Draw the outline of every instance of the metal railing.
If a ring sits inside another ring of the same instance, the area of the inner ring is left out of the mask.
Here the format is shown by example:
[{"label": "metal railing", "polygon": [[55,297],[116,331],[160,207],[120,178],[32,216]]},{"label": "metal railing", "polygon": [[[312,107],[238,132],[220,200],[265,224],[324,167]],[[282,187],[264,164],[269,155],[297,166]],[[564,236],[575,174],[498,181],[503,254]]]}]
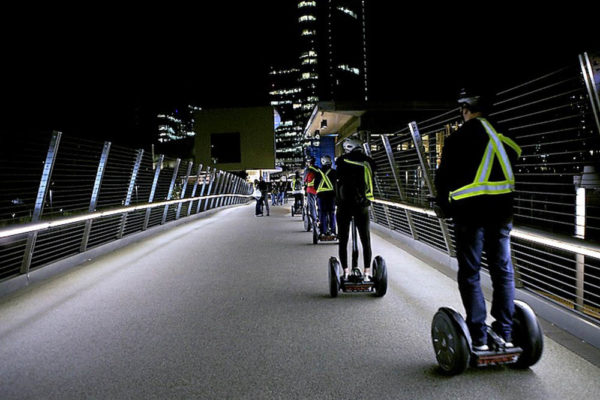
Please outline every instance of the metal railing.
[{"label": "metal railing", "polygon": [[[523,151],[515,170],[516,179],[515,226],[512,236],[513,258],[518,286],[544,296],[571,310],[582,313],[600,323],[600,248],[597,244],[600,240],[600,178],[595,172],[600,160],[600,128],[598,92],[589,56],[583,53],[575,64],[512,87],[497,94],[490,118],[520,145]],[[445,138],[462,124],[458,108],[419,122],[407,122],[406,128],[396,132],[372,134],[366,146],[377,166],[375,189],[377,198],[373,205],[372,219],[377,223],[428,245],[451,256],[455,255],[455,242],[452,224],[435,216],[429,199],[436,194],[432,183],[440,160]]]},{"label": "metal railing", "polygon": [[15,153],[6,152],[0,161],[0,281],[24,274],[59,260],[142,231],[211,209],[246,202],[252,187],[241,178],[230,173],[190,163],[182,165],[180,159],[168,160],[161,155],[155,160],[146,152],[113,145],[109,142],[101,143],[65,137],[55,131],[49,140],[29,140],[13,138],[11,147]]}]

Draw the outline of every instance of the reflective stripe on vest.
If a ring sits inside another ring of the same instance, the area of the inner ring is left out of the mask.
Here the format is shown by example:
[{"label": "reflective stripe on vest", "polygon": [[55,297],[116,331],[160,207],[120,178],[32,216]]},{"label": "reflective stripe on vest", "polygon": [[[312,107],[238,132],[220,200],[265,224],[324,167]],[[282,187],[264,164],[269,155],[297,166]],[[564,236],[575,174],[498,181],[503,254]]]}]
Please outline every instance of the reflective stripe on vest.
[{"label": "reflective stripe on vest", "polygon": [[325,173],[323,173],[320,169],[319,171],[322,177],[322,179],[317,189],[317,193],[321,193],[329,191],[333,191],[334,189],[330,179],[329,180],[328,175],[331,171],[331,169],[330,169]]},{"label": "reflective stripe on vest", "polygon": [[[509,138],[497,133],[491,124],[485,118],[476,118],[481,122],[487,133],[490,139],[489,141],[473,182],[449,193],[449,198],[453,200],[459,200],[480,195],[493,195],[509,193],[514,191],[515,180],[511,165],[503,144],[509,145],[517,154],[518,158],[521,153],[521,149],[516,143]],[[499,161],[505,179],[501,181],[488,181],[492,170],[493,162],[496,157]]]},{"label": "reflective stripe on vest", "polygon": [[364,169],[364,176],[366,187],[366,191],[365,195],[368,200],[374,200],[373,189],[372,173],[371,168],[368,162],[357,162],[346,159],[344,161],[358,166],[362,166]]},{"label": "reflective stripe on vest", "polygon": [[[316,168],[313,166],[309,166],[309,170],[312,170],[316,172],[316,173],[320,173],[320,170]],[[307,186],[310,187],[314,187],[314,178],[313,176],[313,180],[309,182],[308,182]]]}]

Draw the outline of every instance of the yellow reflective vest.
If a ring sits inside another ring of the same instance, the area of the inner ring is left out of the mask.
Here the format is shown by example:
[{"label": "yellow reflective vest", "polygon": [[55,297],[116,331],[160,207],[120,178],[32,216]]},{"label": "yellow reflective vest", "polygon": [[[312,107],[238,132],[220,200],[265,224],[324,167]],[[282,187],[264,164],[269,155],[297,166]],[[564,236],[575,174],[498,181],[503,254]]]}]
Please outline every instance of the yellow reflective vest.
[{"label": "yellow reflective vest", "polygon": [[[509,193],[514,191],[515,180],[510,161],[506,152],[505,145],[510,146],[517,154],[518,158],[521,153],[521,149],[514,141],[509,138],[497,133],[493,126],[484,118],[477,118],[481,123],[488,135],[489,141],[478,169],[475,177],[472,183],[459,188],[453,191],[449,192],[449,199],[454,200],[459,200],[481,195],[493,195]],[[497,159],[503,171],[504,179],[499,181],[489,181],[493,163]]]},{"label": "yellow reflective vest", "polygon": [[364,177],[366,189],[365,197],[370,201],[374,200],[373,183],[371,166],[368,161],[361,162],[348,160],[347,158],[342,161],[348,162],[347,163],[363,167],[364,169]]},{"label": "yellow reflective vest", "polygon": [[322,170],[319,170],[320,173],[322,178],[317,189],[317,194],[329,191],[333,191],[334,189],[333,185],[331,181],[328,176],[332,170],[331,168],[325,173],[324,174]]}]

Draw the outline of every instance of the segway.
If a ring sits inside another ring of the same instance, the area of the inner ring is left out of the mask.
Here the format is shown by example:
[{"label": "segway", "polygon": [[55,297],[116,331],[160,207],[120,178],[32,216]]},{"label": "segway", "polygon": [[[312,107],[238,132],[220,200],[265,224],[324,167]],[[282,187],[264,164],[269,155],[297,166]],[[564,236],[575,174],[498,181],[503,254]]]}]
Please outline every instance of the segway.
[{"label": "segway", "polygon": [[331,297],[337,297],[339,291],[346,293],[371,293],[378,297],[382,297],[386,294],[387,288],[387,271],[386,264],[383,258],[379,255],[374,258],[372,265],[373,276],[370,280],[365,281],[364,277],[358,267],[358,258],[359,254],[357,240],[357,229],[353,218],[351,223],[352,229],[352,271],[348,278],[344,280],[343,271],[340,261],[335,257],[331,257],[328,264],[330,293]]},{"label": "segway", "polygon": [[479,367],[508,364],[513,368],[525,369],[535,364],[541,357],[543,349],[543,332],[533,310],[524,302],[515,300],[515,312],[513,318],[513,347],[507,347],[503,339],[489,326],[487,328],[489,349],[485,351],[474,351],[466,322],[460,314],[451,308],[447,307],[440,308],[434,316],[431,329],[432,339],[435,355],[442,372],[448,375],[456,375],[461,373],[469,366]]}]

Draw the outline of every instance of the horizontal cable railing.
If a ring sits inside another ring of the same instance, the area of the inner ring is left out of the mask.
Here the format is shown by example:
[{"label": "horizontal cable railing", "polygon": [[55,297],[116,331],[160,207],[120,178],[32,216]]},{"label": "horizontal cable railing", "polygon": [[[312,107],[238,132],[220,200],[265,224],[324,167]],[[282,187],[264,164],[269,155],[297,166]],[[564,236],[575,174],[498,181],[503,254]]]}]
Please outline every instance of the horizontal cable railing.
[{"label": "horizontal cable railing", "polygon": [[82,139],[66,138],[56,131],[51,136],[27,140],[16,137],[11,144],[14,154],[7,150],[0,160],[0,178],[3,189],[0,193],[0,280],[6,280],[67,257],[141,231],[211,209],[245,202],[251,192],[251,185],[238,176],[188,162],[184,166],[179,159],[172,160],[160,155],[156,160],[146,152]]},{"label": "horizontal cable railing", "polygon": [[[600,248],[595,244],[600,242],[600,177],[596,169],[600,161],[600,136],[598,95],[589,63],[589,57],[585,54],[580,57],[580,64],[563,68],[497,93],[489,118],[501,132],[515,140],[522,149],[522,154],[514,168],[516,180],[514,228],[512,233],[513,257],[518,285],[548,298],[563,306],[593,318],[600,324]],[[445,139],[463,124],[457,108],[419,122],[407,122],[407,127],[397,132],[371,134],[366,146],[377,166],[375,181],[376,198],[371,216],[373,221],[454,256],[455,242],[452,222],[435,217],[430,202],[436,191],[432,184],[440,161]],[[482,264],[487,267],[485,253]]]}]

